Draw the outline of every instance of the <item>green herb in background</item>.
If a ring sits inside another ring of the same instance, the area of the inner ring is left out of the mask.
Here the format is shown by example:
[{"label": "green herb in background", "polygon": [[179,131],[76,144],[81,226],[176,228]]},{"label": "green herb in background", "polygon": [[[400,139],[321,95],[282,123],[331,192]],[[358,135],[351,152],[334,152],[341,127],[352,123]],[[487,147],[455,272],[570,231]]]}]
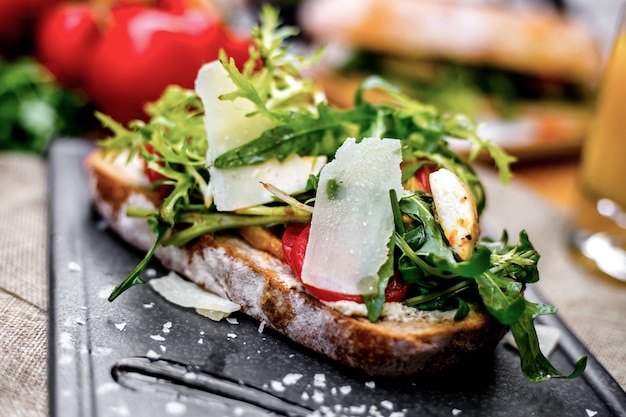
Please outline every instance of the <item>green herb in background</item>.
[{"label": "green herb in background", "polygon": [[42,153],[50,139],[55,136],[69,136],[81,134],[94,125],[92,113],[85,98],[80,93],[67,90],[60,86],[46,69],[34,59],[30,57],[23,57],[13,61],[8,61],[0,58],[0,150],[10,150]]}]

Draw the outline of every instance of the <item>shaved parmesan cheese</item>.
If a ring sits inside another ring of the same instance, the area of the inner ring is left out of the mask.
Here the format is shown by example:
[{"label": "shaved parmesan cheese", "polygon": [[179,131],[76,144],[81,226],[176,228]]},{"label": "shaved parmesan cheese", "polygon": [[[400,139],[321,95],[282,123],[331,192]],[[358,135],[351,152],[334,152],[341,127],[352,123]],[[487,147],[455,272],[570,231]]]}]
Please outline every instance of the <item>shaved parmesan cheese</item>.
[{"label": "shaved parmesan cheese", "polygon": [[188,308],[194,308],[197,313],[217,321],[240,309],[239,305],[202,289],[195,284],[186,280],[174,272],[170,272],[169,274],[163,277],[149,280],[149,285],[158,293],[167,300],[174,304]]},{"label": "shaved parmesan cheese", "polygon": [[378,271],[388,258],[388,244],[394,230],[394,223],[389,193],[393,188],[399,198],[402,194],[400,163],[402,158],[400,141],[395,139],[365,138],[358,145],[354,139],[347,139],[336,153],[336,158],[322,169],[316,198],[309,239],[302,271],[303,283],[319,288],[343,294],[369,294],[376,292]]},{"label": "shaved parmesan cheese", "polygon": [[436,218],[453,250],[464,260],[469,258],[473,254],[475,245],[479,232],[478,215],[475,200],[463,182],[453,173],[446,169],[440,169],[430,174],[429,179],[432,192]]},{"label": "shaved parmesan cheese", "polygon": [[212,196],[217,209],[221,211],[229,211],[266,203],[274,200],[274,195],[265,188],[262,183],[268,183],[290,195],[303,191],[306,187],[310,175],[317,175],[326,162],[326,157],[299,157],[295,155],[280,163],[276,160],[271,160],[259,165],[247,166],[230,169],[224,169],[210,168]]},{"label": "shaved parmesan cheese", "polygon": [[195,88],[203,103],[205,112],[204,121],[206,127],[208,144],[207,161],[211,180],[206,198],[212,198],[218,211],[230,211],[271,202],[274,196],[264,188],[261,182],[271,184],[288,194],[295,194],[304,190],[310,174],[317,175],[326,161],[326,157],[300,157],[296,155],[282,162],[275,159],[258,165],[224,169],[219,169],[213,166],[215,159],[224,153],[241,146],[257,138],[265,131],[275,126],[274,121],[261,114],[247,116],[256,109],[252,102],[243,98],[237,98],[233,100],[219,100],[221,95],[235,91],[236,87],[218,60],[203,66],[198,73]]}]

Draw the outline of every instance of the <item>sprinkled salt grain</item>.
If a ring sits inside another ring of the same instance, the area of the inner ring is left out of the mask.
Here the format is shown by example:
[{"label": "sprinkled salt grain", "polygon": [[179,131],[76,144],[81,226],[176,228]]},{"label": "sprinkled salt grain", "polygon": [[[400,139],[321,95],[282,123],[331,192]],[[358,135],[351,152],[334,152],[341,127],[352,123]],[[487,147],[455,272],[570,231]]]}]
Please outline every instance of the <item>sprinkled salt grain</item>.
[{"label": "sprinkled salt grain", "polygon": [[366,405],[362,404],[364,405],[356,406],[350,406],[349,409],[350,413],[353,414],[363,414],[365,413],[367,409]]},{"label": "sprinkled salt grain", "polygon": [[150,338],[156,341],[163,341],[166,339],[163,336],[159,335],[150,335]]},{"label": "sprinkled salt grain", "polygon": [[591,410],[587,409],[585,410],[586,412],[588,417],[592,417],[598,414],[598,412],[596,411]]},{"label": "sprinkled salt grain", "polygon": [[127,323],[126,322],[123,322],[115,324],[115,326],[119,331],[123,331],[127,325]]},{"label": "sprinkled salt grain", "polygon": [[146,277],[151,278],[152,278],[157,276],[157,271],[153,268],[148,268],[144,270]]},{"label": "sprinkled salt grain", "polygon": [[150,309],[154,307],[155,303],[153,302],[149,303],[147,303],[143,304],[143,307],[147,309]]},{"label": "sprinkled salt grain", "polygon": [[333,396],[337,395],[338,390],[337,389],[336,387],[332,387],[330,391]]},{"label": "sprinkled salt grain", "polygon": [[166,402],[165,409],[168,414],[172,414],[179,415],[185,413],[187,409],[186,405],[183,404],[179,402],[173,401],[171,401],[167,403]]},{"label": "sprinkled salt grain", "polygon": [[200,338],[197,343],[199,344],[203,344],[204,342],[203,338]]},{"label": "sprinkled salt grain", "polygon": [[258,328],[258,333],[263,333],[266,323],[265,321],[261,321]]},{"label": "sprinkled salt grain", "polygon": [[462,410],[454,408],[453,410],[452,408],[452,415],[455,416],[460,415],[462,412]]},{"label": "sprinkled salt grain", "polygon": [[282,380],[283,384],[288,385],[293,385],[297,383],[303,376],[302,374],[292,373],[288,373],[290,374],[285,375]]},{"label": "sprinkled salt grain", "polygon": [[171,328],[172,328],[172,322],[170,321],[165,323],[164,324],[162,330],[163,333],[169,333]]},{"label": "sprinkled salt grain", "polygon": [[150,349],[146,354],[146,357],[151,360],[156,360],[160,358],[162,356],[160,355],[154,351]]},{"label": "sprinkled salt grain", "polygon": [[80,272],[82,269],[80,265],[77,262],[71,261],[68,264],[68,269],[72,272]]},{"label": "sprinkled salt grain", "polygon": [[405,411],[394,411],[396,412],[391,412],[389,415],[389,417],[403,417],[407,414],[406,413]]},{"label": "sprinkled salt grain", "polygon": [[365,386],[369,388],[375,388],[375,384],[376,385],[374,381],[369,381],[365,383]]},{"label": "sprinkled salt grain", "polygon": [[312,397],[313,401],[317,403],[323,403],[324,401],[324,393],[318,390],[314,390]]},{"label": "sprinkled salt grain", "polygon": [[272,390],[279,392],[284,392],[285,390],[285,386],[279,381],[272,380],[270,383]]},{"label": "sprinkled salt grain", "polygon": [[326,386],[326,378],[324,374],[315,374],[314,377],[313,386],[321,388],[325,388]]},{"label": "sprinkled salt grain", "polygon": [[159,347],[162,352],[166,352],[167,348],[166,346],[162,345],[159,346]]},{"label": "sprinkled salt grain", "polygon": [[235,325],[239,324],[237,318],[231,317],[227,317],[226,320],[229,324]]},{"label": "sprinkled salt grain", "polygon": [[237,334],[233,333],[228,333],[227,336],[229,339],[233,339],[237,337]]},{"label": "sprinkled salt grain", "polygon": [[205,332],[201,330],[200,333],[200,335],[204,335],[205,333]]},{"label": "sprinkled salt grain", "polygon": [[351,386],[343,386],[339,388],[339,390],[342,395],[346,395],[350,393],[352,389]]},{"label": "sprinkled salt grain", "polygon": [[308,401],[310,398],[309,394],[306,392],[302,392],[301,398],[305,401]]},{"label": "sprinkled salt grain", "polygon": [[245,409],[237,406],[232,411],[234,416],[241,416],[245,415]]},{"label": "sprinkled salt grain", "polygon": [[384,400],[380,402],[381,407],[382,407],[388,410],[393,410],[393,404],[391,401],[387,400]]}]

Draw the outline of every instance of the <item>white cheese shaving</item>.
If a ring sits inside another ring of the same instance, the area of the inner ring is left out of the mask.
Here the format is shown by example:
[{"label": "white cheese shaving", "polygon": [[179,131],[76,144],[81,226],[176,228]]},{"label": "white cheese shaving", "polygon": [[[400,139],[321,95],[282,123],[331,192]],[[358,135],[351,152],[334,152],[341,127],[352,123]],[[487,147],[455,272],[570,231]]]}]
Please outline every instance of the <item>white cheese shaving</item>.
[{"label": "white cheese shaving", "polygon": [[211,180],[205,198],[212,198],[218,211],[230,211],[271,202],[275,197],[262,186],[261,182],[271,184],[288,194],[295,194],[304,190],[310,175],[317,175],[326,161],[326,157],[300,157],[295,155],[282,162],[273,159],[257,165],[225,169],[219,169],[213,166],[215,159],[226,152],[241,146],[259,137],[262,133],[275,126],[275,122],[262,114],[248,115],[256,110],[252,102],[243,98],[232,100],[219,100],[221,95],[235,91],[236,87],[219,61],[215,61],[201,67],[196,80],[195,89],[202,101],[205,110],[204,123],[206,127],[208,145],[207,160]]},{"label": "white cheese shaving", "polygon": [[158,293],[167,300],[174,304],[188,308],[193,308],[200,314],[217,321],[240,309],[239,305],[202,289],[195,284],[184,279],[174,272],[170,272],[168,275],[148,281],[150,286]]},{"label": "white cheese shaving", "polygon": [[388,245],[394,229],[394,223],[389,193],[392,188],[399,198],[402,194],[400,163],[402,158],[400,141],[395,139],[364,138],[358,145],[355,139],[349,138],[338,150],[334,160],[326,165],[321,172],[309,237],[302,273],[303,282],[314,287],[345,294],[366,294],[376,292],[377,273],[388,258]]}]

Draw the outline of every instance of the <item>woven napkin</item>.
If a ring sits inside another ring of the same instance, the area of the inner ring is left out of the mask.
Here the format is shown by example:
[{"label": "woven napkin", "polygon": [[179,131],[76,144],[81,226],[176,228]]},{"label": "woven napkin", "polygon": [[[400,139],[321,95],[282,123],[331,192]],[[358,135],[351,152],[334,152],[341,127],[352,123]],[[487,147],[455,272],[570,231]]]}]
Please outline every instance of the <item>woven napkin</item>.
[{"label": "woven napkin", "polygon": [[46,416],[48,412],[47,399],[47,228],[46,192],[47,188],[45,162],[40,156],[0,152],[0,412],[3,416],[20,417]]}]

